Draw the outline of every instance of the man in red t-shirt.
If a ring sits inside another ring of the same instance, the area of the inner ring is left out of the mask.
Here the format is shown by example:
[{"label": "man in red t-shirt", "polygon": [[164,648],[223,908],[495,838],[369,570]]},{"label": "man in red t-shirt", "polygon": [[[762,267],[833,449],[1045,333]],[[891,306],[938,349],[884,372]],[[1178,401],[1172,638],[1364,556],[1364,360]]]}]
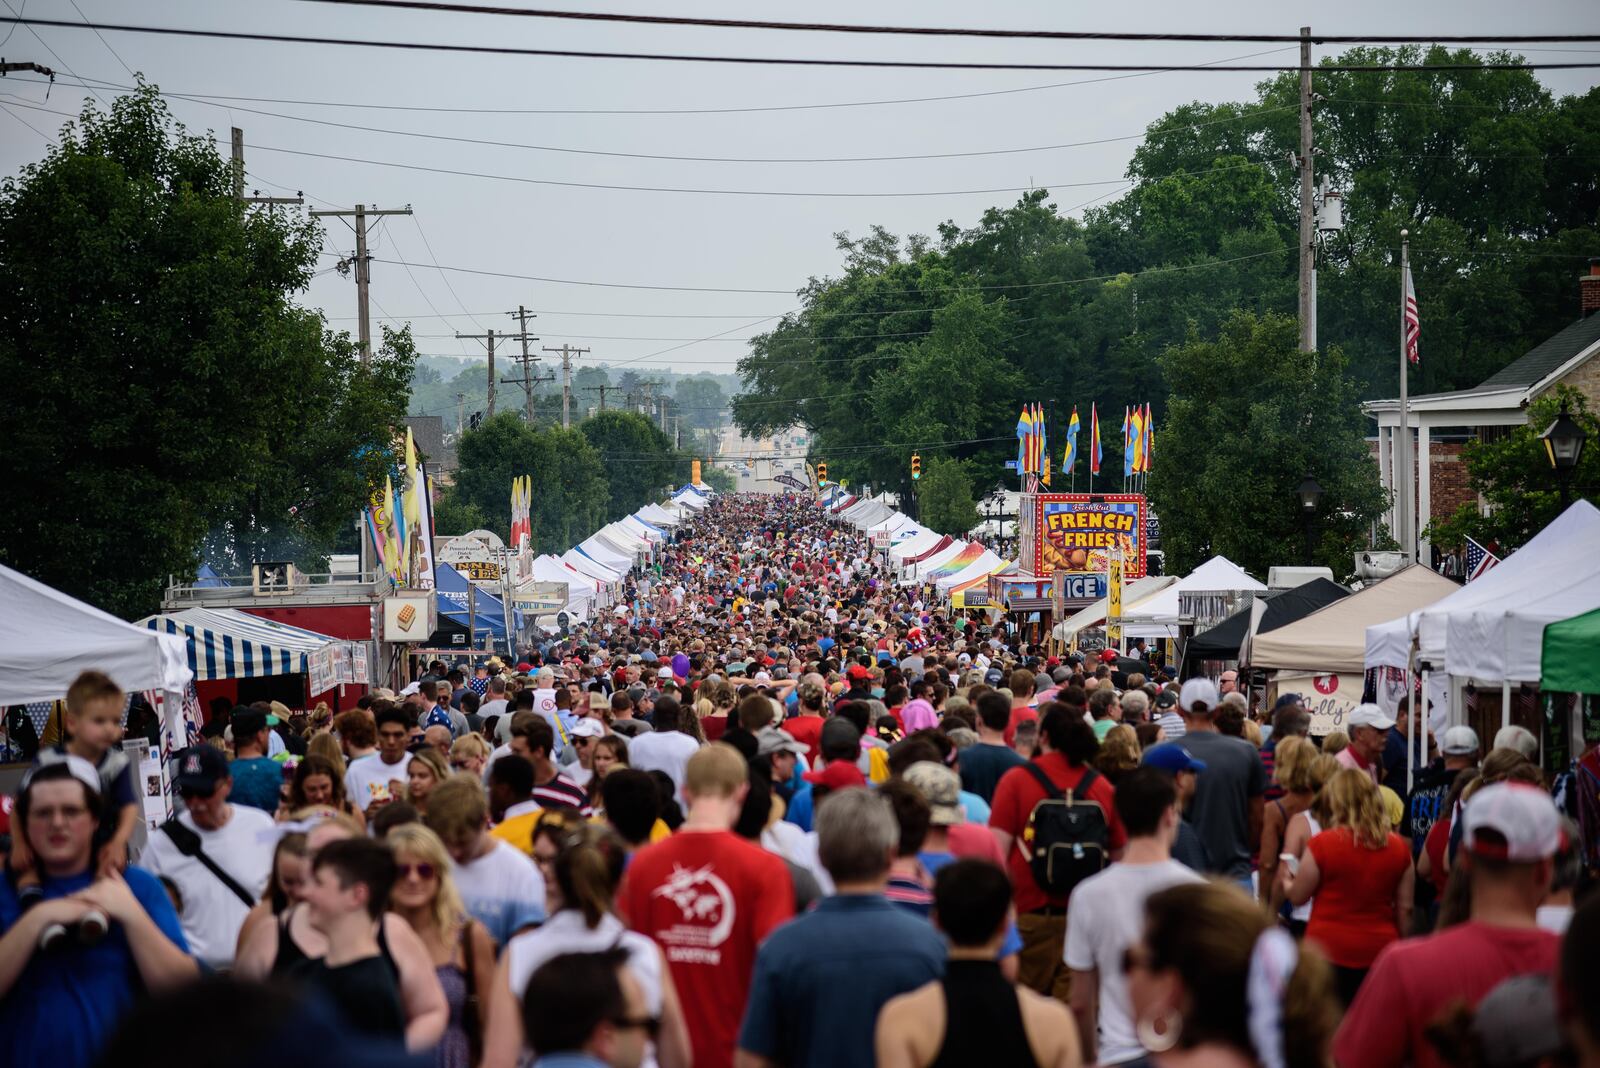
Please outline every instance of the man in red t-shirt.
[{"label": "man in red t-shirt", "polygon": [[825,721],[823,714],[826,691],[823,681],[820,676],[813,673],[803,677],[796,689],[796,714],[785,719],[782,726],[798,742],[806,747],[806,756],[814,765],[820,753],[820,734]]},{"label": "man in red t-shirt", "polygon": [[1007,685],[1012,695],[1012,709],[1009,723],[1004,733],[1005,744],[1009,746],[1013,744],[1017,727],[1021,722],[1038,719],[1038,712],[1032,705],[1035,689],[1034,675],[1023,668],[1019,668],[1010,675]]},{"label": "man in red t-shirt", "polygon": [[1461,862],[1469,878],[1471,902],[1469,921],[1427,937],[1392,943],[1379,954],[1337,1033],[1333,1051],[1340,1068],[1386,1068],[1410,1064],[1422,1068],[1444,1068],[1445,1063],[1424,1034],[1426,1027],[1461,1002],[1469,1009],[1506,978],[1533,973],[1553,975],[1561,938],[1538,927],[1535,913],[1550,888],[1554,857],[1562,841],[1561,824],[1552,800],[1541,789],[1524,783],[1504,782],[1485,787],[1472,797],[1464,811]]},{"label": "man in red t-shirt", "polygon": [[[1032,990],[1067,1001],[1071,977],[1063,958],[1068,895],[1050,896],[1038,886],[1022,839],[1034,806],[1047,797],[1046,791],[1026,766],[1009,769],[998,782],[991,804],[990,826],[1004,855],[1014,889],[1017,928],[1024,944],[1019,961],[1018,981]],[[1038,739],[1041,753],[1033,762],[1060,791],[1077,790],[1099,748],[1092,728],[1068,706],[1051,702],[1039,720]],[[1114,807],[1114,789],[1106,779],[1097,775],[1083,797],[1101,804],[1109,830],[1109,849],[1118,856],[1127,837]]]},{"label": "man in red t-shirt", "polygon": [[696,751],[687,762],[683,790],[690,812],[678,833],[637,853],[629,865],[617,900],[630,927],[653,938],[662,948],[682,1003],[697,1068],[731,1068],[758,946],[773,929],[793,915],[794,894],[788,869],[781,858],[731,833],[748,789],[748,767],[742,755],[730,745],[715,742]]}]

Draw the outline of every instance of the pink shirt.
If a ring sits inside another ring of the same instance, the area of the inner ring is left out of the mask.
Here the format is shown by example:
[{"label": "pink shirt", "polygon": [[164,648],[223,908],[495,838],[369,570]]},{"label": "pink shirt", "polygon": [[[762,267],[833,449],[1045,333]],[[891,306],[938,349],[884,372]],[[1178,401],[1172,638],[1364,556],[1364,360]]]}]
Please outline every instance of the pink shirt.
[{"label": "pink shirt", "polygon": [[1379,782],[1376,765],[1371,765],[1363,762],[1353,746],[1347,746],[1336,754],[1336,760],[1342,768],[1352,768],[1362,772],[1368,776],[1376,786]]}]

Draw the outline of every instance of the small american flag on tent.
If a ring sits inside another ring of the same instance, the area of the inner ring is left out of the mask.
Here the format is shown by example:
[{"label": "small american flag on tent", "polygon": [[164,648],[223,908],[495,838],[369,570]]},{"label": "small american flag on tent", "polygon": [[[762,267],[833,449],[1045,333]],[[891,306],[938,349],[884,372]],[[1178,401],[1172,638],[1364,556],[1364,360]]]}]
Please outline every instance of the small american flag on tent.
[{"label": "small american flag on tent", "polygon": [[1500,558],[1470,537],[1466,537],[1466,564],[1467,582],[1472,581],[1486,573],[1500,562]]}]

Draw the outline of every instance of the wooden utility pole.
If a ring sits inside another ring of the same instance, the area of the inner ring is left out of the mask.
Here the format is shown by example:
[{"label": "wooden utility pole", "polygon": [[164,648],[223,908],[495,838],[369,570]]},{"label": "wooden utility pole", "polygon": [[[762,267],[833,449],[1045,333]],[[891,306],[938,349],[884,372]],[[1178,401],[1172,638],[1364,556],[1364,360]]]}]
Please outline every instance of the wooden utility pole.
[{"label": "wooden utility pole", "polygon": [[252,195],[247,198],[244,194],[244,181],[245,175],[243,130],[238,127],[231,127],[231,152],[234,194],[236,200],[246,204],[287,205],[299,206],[304,204],[303,194],[292,197],[264,197]]},{"label": "wooden utility pole", "polygon": [[458,332],[454,335],[458,339],[471,339],[485,342],[487,354],[487,406],[486,417],[492,419],[495,413],[495,387],[496,383],[495,364],[495,345],[497,340],[504,340],[519,335],[509,335],[502,332],[498,334],[492,329],[488,329],[484,334],[466,334]]},{"label": "wooden utility pole", "polygon": [[525,418],[531,427],[534,422],[534,410],[533,401],[535,385],[542,382],[553,381],[555,376],[553,371],[543,376],[529,376],[529,362],[519,360],[523,367],[522,377],[504,379],[500,380],[502,384],[521,385],[525,392]]},{"label": "wooden utility pole", "polygon": [[[563,380],[563,429],[570,429],[571,387],[571,360],[573,356],[590,353],[590,349],[570,346],[564,343],[559,349],[546,347],[542,351],[552,353],[559,352],[562,358]],[[604,396],[602,392],[602,411]]]},{"label": "wooden utility pole", "polygon": [[530,353],[528,346],[529,340],[540,340],[527,334],[527,321],[533,314],[520,304],[517,311],[508,313],[510,317],[518,319],[520,329],[519,338],[521,345],[522,384],[525,392],[525,406],[526,420],[530,427],[534,424],[533,382],[549,380],[542,378],[530,378],[532,363],[540,358]]},{"label": "wooden utility pole", "polygon": [[605,397],[607,393],[619,391],[621,387],[617,385],[597,385],[599,386],[584,387],[586,391],[599,392],[599,410],[603,413],[606,409]]},{"label": "wooden utility pole", "polygon": [[1310,27],[1301,27],[1300,34],[1299,152],[1298,159],[1300,179],[1299,230],[1299,267],[1298,304],[1301,351],[1310,352],[1316,350],[1315,267],[1315,223],[1312,108],[1313,104]]},{"label": "wooden utility pole", "polygon": [[371,217],[395,215],[409,215],[413,213],[409,205],[402,209],[385,209],[369,208],[362,204],[356,204],[353,210],[313,210],[310,214],[314,217],[353,217],[356,240],[356,251],[353,263],[357,288],[360,353],[363,368],[369,366],[371,358],[371,338],[368,291],[370,280],[370,257],[367,250],[367,220]]},{"label": "wooden utility pole", "polygon": [[456,398],[458,414],[458,426],[457,428],[458,436],[463,433],[465,424],[464,415],[464,393],[460,392],[455,394]]}]

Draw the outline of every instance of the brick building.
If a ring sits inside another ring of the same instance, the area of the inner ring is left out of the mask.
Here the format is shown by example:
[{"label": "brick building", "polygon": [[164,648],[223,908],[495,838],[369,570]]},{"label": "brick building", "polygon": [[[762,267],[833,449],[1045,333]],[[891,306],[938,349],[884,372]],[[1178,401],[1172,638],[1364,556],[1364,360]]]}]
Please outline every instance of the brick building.
[{"label": "brick building", "polygon": [[[1424,531],[1429,522],[1453,514],[1461,504],[1477,500],[1467,485],[1467,470],[1461,459],[1462,446],[1468,440],[1489,440],[1527,422],[1528,404],[1561,383],[1582,392],[1592,406],[1600,406],[1600,313],[1600,259],[1590,260],[1589,273],[1580,277],[1580,318],[1472,389],[1408,397],[1408,428],[1412,438],[1412,496],[1419,561],[1432,561],[1432,552]],[[1377,422],[1378,436],[1372,444],[1384,488],[1392,492],[1396,483],[1401,423],[1398,398],[1369,401],[1362,407]],[[1385,522],[1392,532],[1398,527],[1392,505]]]}]

